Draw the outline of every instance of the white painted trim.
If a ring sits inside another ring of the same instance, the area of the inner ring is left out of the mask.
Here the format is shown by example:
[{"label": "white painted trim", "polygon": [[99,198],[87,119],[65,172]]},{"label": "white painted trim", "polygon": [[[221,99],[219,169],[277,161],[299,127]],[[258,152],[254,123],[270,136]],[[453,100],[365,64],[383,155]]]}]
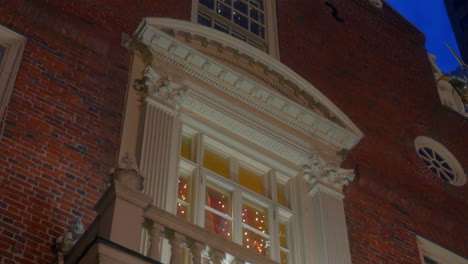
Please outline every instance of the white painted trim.
[{"label": "white painted trim", "polygon": [[363,133],[359,129],[346,115],[315,87],[285,65],[268,55],[258,51],[257,49],[248,44],[234,38],[226,39],[226,34],[201,25],[195,25],[189,22],[165,18],[146,18],[141,23],[135,33],[136,38],[149,46],[156,35],[161,36],[169,42],[172,42],[167,44],[177,43],[177,46],[184,46],[193,53],[206,58],[203,54],[194,51],[164,33],[162,35],[159,29],[163,28],[186,32],[206,38],[220,43],[226,47],[230,47],[235,50],[250,57],[255,61],[260,62],[265,65],[269,65],[271,69],[279,74],[286,80],[290,81],[315,98],[343,122],[344,122],[349,132],[353,134],[356,139],[353,146],[363,137]]},{"label": "white painted trim", "polygon": [[463,186],[467,181],[467,176],[464,171],[462,166],[451,152],[444,146],[440,143],[436,141],[431,138],[423,136],[417,136],[414,143],[415,147],[417,153],[421,147],[427,147],[438,153],[448,164],[452,168],[454,172],[454,180],[448,179],[450,184],[457,186]]},{"label": "white painted trim", "polygon": [[0,25],[0,45],[6,48],[6,50],[2,61],[0,65],[0,118],[2,117],[5,110],[8,104],[14,85],[22,56],[26,42],[26,38]]},{"label": "white painted trim", "polygon": [[[265,18],[266,29],[265,27],[266,34],[266,38],[265,40],[268,45],[269,50],[268,51],[269,55],[277,60],[280,60],[280,56],[278,36],[277,23],[276,1],[270,0],[264,0],[264,12],[266,19]],[[191,22],[198,25],[197,20],[198,12],[199,0],[192,0]],[[224,34],[228,37],[228,43],[232,40],[239,40],[227,34],[223,33]]]},{"label": "white painted trim", "polygon": [[418,245],[421,259],[421,263],[424,263],[423,258],[425,256],[430,258],[436,261],[441,264],[468,264],[468,259],[467,259],[448,250],[420,236],[416,236],[416,238]]}]

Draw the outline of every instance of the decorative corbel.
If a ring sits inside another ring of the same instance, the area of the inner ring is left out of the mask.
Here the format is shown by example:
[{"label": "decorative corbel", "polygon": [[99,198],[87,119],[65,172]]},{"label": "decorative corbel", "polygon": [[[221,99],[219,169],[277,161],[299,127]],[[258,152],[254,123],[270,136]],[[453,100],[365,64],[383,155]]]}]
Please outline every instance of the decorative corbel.
[{"label": "decorative corbel", "polygon": [[322,171],[322,167],[318,154],[313,154],[309,159],[308,163],[307,164],[302,166],[301,171],[301,173],[308,183],[308,184],[312,186],[317,180],[321,178]]},{"label": "decorative corbel", "polygon": [[354,178],[354,170],[350,169],[346,169],[338,168],[335,163],[330,162],[323,166],[320,162],[318,154],[313,154],[306,165],[302,166],[301,171],[302,176],[305,178],[310,187],[314,187],[318,183],[322,183],[328,186],[332,187],[341,191],[344,186],[349,184]]},{"label": "decorative corbel", "polygon": [[140,57],[144,61],[145,65],[150,65],[153,59],[152,54],[149,49],[147,45],[146,45],[142,42],[125,33],[122,36],[122,45],[128,49],[132,54],[135,54]]}]

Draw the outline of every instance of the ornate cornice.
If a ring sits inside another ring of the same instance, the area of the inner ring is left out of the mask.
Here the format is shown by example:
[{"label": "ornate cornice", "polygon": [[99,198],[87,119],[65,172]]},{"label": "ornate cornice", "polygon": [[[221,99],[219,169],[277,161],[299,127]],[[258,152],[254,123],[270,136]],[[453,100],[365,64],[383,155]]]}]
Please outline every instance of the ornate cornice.
[{"label": "ornate cornice", "polygon": [[361,137],[322,116],[322,115],[304,107],[289,99],[280,93],[262,85],[256,81],[236,72],[212,58],[182,43],[165,33],[153,27],[146,27],[140,33],[139,37],[143,43],[147,44],[153,56],[177,66],[182,70],[195,77],[228,94],[299,131],[324,143],[332,146],[338,149],[344,149],[349,150],[358,142]]}]

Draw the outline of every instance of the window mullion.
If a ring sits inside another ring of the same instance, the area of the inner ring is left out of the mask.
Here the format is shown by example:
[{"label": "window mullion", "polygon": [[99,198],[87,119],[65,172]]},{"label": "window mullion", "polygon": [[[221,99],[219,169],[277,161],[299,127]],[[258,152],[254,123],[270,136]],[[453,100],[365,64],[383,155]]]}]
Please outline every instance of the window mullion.
[{"label": "window mullion", "polygon": [[198,134],[194,136],[195,146],[195,160],[197,164],[197,168],[194,173],[196,175],[193,175],[195,180],[193,186],[195,191],[193,192],[195,197],[194,198],[194,210],[193,219],[195,224],[201,227],[204,227],[205,211],[205,206],[206,184],[206,175],[202,172],[201,168],[203,160],[203,138],[202,134]]},{"label": "window mullion", "polygon": [[280,259],[279,237],[279,219],[278,210],[275,205],[274,205],[269,208],[269,216],[271,220],[269,223],[269,227],[271,231],[270,236],[270,253],[273,260],[275,260],[279,261]]},{"label": "window mullion", "polygon": [[242,231],[242,191],[239,189],[235,189],[233,192],[233,210],[234,222],[234,232],[233,230],[234,235],[233,240],[237,243],[242,245],[242,241],[243,236]]}]

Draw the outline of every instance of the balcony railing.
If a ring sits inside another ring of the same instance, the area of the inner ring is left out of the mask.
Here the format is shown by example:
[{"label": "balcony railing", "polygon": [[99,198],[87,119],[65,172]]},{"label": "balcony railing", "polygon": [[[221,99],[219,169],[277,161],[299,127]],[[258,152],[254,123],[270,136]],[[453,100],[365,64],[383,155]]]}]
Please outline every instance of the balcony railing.
[{"label": "balcony railing", "polygon": [[[60,253],[56,263],[158,263],[161,259],[162,239],[168,239],[170,247],[170,259],[169,264],[185,264],[187,259],[184,254],[184,248],[190,252],[189,256],[192,264],[232,264],[236,263],[275,264],[278,263],[258,254],[238,244],[223,238],[174,215],[158,208],[150,204],[151,199],[140,191],[119,182],[115,181],[103,196],[96,206],[98,216],[79,240],[70,252],[65,252],[65,259]],[[137,252],[140,247],[142,226],[148,229],[150,244],[146,256]]]}]

